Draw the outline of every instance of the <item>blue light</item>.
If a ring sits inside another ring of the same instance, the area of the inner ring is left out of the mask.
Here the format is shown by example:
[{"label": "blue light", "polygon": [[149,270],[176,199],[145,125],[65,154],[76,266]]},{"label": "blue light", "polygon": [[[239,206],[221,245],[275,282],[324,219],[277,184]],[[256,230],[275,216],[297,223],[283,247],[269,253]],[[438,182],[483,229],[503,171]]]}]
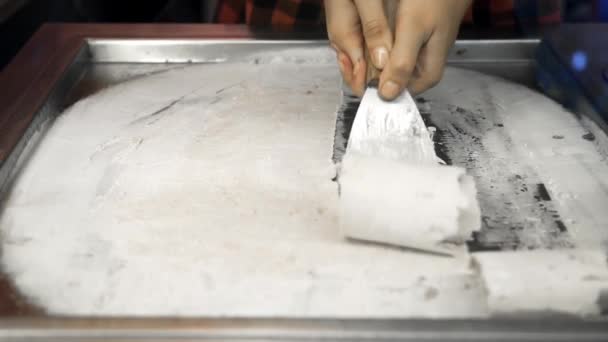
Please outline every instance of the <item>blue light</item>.
[{"label": "blue light", "polygon": [[588,61],[587,54],[581,51],[577,51],[573,53],[571,60],[572,67],[577,71],[581,71],[585,69],[586,69]]},{"label": "blue light", "polygon": [[599,0],[597,4],[598,10],[598,16],[601,22],[608,22],[608,0]]}]

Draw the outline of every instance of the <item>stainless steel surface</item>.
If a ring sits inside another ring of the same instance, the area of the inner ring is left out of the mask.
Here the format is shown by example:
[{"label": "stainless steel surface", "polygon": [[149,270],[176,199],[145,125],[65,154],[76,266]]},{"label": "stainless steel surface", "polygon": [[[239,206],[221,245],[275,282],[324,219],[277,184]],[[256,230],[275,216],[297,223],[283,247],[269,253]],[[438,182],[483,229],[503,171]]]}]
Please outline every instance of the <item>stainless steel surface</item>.
[{"label": "stainless steel surface", "polygon": [[[256,53],[289,48],[319,48],[328,46],[326,41],[263,41],[241,40],[186,40],[182,41],[93,39],[88,41],[88,52],[90,60],[96,68],[103,68],[105,72],[94,71],[94,77],[116,82],[140,74],[133,70],[128,74],[115,71],[133,69],[134,62],[139,66],[147,64],[165,64],[167,68],[175,67],[176,64],[199,63],[218,63],[245,59]],[[449,55],[448,64],[459,67],[471,69],[498,76],[529,86],[534,85],[534,51],[540,40],[504,40],[498,41],[482,40],[480,41],[457,41]],[[108,78],[108,74],[116,75]]]},{"label": "stainless steel surface", "polygon": [[551,322],[532,320],[461,321],[457,320],[436,321],[430,320],[334,320],[318,319],[314,320],[284,319],[230,319],[184,320],[153,319],[149,320],[106,320],[104,329],[98,326],[102,321],[98,320],[83,320],[65,319],[42,321],[22,321],[4,322],[0,324],[0,340],[25,341],[134,341],[158,339],[165,341],[239,341],[247,340],[262,341],[403,341],[537,341],[605,341],[608,327],[600,322],[589,322],[558,319]]},{"label": "stainless steel surface", "polygon": [[71,89],[77,85],[84,74],[85,74],[88,63],[86,49],[80,51],[67,72],[63,76],[61,82],[55,86],[45,104],[39,111],[23,136],[4,164],[0,168],[0,198],[2,198],[10,185],[10,181],[17,173],[20,168],[27,159],[29,152],[33,149],[43,136],[45,131],[50,125],[53,119],[61,110],[65,108],[64,101],[69,95]]},{"label": "stainless steel surface", "polygon": [[188,63],[215,62],[224,62],[238,59],[256,52],[267,52],[289,48],[301,47],[305,48],[327,46],[325,41],[284,41],[280,40],[272,41],[248,40],[149,40],[138,39],[134,40],[120,39],[89,39],[88,43],[91,59],[95,63]]},{"label": "stainless steel surface", "polygon": [[[344,320],[328,319],[312,320],[268,319],[262,320],[230,319],[177,320],[169,318],[148,320],[93,319],[81,320],[55,317],[34,320],[16,319],[0,321],[0,340],[107,341],[128,341],[158,339],[168,341],[203,340],[348,340],[459,341],[606,341],[608,333],[608,325],[601,321],[596,322],[570,319],[556,321],[548,320],[503,321],[499,320],[434,321],[390,320]],[[256,53],[291,47],[311,48],[327,46],[325,41],[263,41],[241,40],[222,41],[90,40],[51,95],[17,148],[0,170],[0,197],[5,190],[32,148],[52,123],[52,119],[68,105],[105,87],[148,74],[186,66],[190,63],[218,63],[246,58]],[[506,78],[534,88],[534,67],[533,52],[538,40],[513,41],[458,41],[450,55],[449,64]]]},{"label": "stainless steel surface", "polygon": [[525,85],[532,88],[536,88],[535,71],[536,67],[535,58],[535,51],[540,41],[536,39],[528,40],[504,40],[496,41],[490,40],[468,41],[458,41],[450,52],[448,59],[448,64],[454,66],[477,71],[491,75],[502,77],[511,81]]}]

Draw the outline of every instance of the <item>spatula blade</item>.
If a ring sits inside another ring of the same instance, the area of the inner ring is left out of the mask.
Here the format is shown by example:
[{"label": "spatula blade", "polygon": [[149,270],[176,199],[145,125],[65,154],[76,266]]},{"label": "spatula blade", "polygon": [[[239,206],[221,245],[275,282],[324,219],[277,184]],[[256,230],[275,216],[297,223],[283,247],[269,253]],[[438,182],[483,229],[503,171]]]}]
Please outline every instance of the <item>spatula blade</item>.
[{"label": "spatula blade", "polygon": [[409,163],[436,163],[440,161],[435,154],[434,145],[429,132],[424,123],[414,100],[407,91],[392,101],[385,101],[379,96],[377,87],[367,87],[354,120],[347,147],[347,151],[353,151],[368,156],[381,157],[393,160],[405,161]]}]

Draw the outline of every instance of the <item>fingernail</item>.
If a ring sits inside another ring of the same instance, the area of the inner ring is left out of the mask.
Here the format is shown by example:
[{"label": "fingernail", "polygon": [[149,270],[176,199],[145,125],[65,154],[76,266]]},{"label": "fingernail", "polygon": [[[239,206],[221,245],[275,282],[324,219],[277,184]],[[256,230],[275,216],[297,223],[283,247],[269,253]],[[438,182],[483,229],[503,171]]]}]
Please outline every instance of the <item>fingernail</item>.
[{"label": "fingernail", "polygon": [[395,98],[399,95],[400,89],[399,85],[396,82],[392,81],[387,81],[382,87],[382,89],[381,89],[383,97],[391,99]]},{"label": "fingernail", "polygon": [[387,62],[388,58],[388,51],[385,47],[374,48],[372,55],[372,60],[376,68],[383,69]]}]

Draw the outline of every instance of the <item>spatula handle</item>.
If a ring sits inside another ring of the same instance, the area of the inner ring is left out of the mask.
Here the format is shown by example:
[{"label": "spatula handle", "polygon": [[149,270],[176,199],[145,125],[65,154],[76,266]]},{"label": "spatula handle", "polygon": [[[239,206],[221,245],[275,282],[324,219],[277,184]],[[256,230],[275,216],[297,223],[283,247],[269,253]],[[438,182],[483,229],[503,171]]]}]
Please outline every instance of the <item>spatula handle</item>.
[{"label": "spatula handle", "polygon": [[[386,17],[394,39],[395,36],[396,20],[399,4],[399,0],[383,0],[383,4]],[[365,48],[365,57],[367,66],[366,75],[366,83],[369,83],[371,80],[378,79],[380,74],[381,70],[375,68],[371,61],[371,57],[367,48]]]}]

